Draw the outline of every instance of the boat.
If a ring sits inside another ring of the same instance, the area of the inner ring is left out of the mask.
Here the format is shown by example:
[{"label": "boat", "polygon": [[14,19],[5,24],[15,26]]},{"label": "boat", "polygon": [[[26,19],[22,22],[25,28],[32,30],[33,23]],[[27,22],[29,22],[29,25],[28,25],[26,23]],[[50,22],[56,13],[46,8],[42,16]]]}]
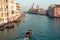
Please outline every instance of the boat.
[{"label": "boat", "polygon": [[0,30],[3,31],[4,29],[4,27],[2,26],[0,26]]},{"label": "boat", "polygon": [[25,37],[26,38],[30,38],[32,35],[32,30],[28,30],[25,34],[24,38]]},{"label": "boat", "polygon": [[8,23],[3,27],[8,28],[14,28],[14,23],[12,22]]}]

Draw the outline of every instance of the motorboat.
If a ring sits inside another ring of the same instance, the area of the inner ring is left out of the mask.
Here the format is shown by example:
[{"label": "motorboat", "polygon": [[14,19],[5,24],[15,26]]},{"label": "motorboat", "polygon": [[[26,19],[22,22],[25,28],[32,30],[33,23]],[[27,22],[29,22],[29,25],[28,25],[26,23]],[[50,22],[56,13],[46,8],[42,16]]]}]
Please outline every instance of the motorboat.
[{"label": "motorboat", "polygon": [[30,38],[32,35],[32,30],[28,30],[25,34],[24,38],[25,37],[26,38]]}]

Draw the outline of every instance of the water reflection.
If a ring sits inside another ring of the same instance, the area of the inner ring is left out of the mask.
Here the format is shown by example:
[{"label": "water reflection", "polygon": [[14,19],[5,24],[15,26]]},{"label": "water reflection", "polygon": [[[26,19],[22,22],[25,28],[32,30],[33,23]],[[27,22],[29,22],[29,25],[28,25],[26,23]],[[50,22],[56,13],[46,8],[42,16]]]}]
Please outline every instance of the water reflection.
[{"label": "water reflection", "polygon": [[54,19],[50,20],[49,27],[50,25],[50,29],[52,33],[53,37],[54,40],[60,40],[60,18],[52,18]]},{"label": "water reflection", "polygon": [[0,40],[7,40],[16,36],[16,33],[18,28],[18,24],[16,23],[14,23],[14,28],[6,29],[6,28],[2,31],[0,31]]},{"label": "water reflection", "polygon": [[54,18],[55,21],[59,21],[60,23],[60,18]]}]

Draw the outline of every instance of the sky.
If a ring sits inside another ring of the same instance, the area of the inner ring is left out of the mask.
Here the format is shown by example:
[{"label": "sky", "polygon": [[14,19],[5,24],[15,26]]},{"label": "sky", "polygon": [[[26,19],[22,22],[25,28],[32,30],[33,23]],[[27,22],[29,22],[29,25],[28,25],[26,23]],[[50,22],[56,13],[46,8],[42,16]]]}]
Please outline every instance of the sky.
[{"label": "sky", "polygon": [[18,1],[21,5],[21,10],[23,11],[27,11],[30,7],[31,9],[31,7],[34,2],[35,5],[39,5],[40,8],[48,9],[48,6],[52,4],[60,4],[60,0],[17,0],[17,3]]}]

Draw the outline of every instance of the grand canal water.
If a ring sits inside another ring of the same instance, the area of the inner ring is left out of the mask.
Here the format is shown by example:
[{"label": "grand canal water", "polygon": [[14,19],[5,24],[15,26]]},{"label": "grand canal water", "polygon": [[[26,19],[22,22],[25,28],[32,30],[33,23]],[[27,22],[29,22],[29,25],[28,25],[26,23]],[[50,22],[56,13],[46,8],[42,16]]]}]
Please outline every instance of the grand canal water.
[{"label": "grand canal water", "polygon": [[50,18],[46,16],[42,15],[38,15],[30,14],[26,14],[25,19],[20,22],[19,25],[11,29],[5,29],[4,31],[0,31],[0,40],[24,40],[24,35],[27,30],[32,29],[33,30],[32,35],[32,37],[28,40],[60,40],[60,18]]}]

